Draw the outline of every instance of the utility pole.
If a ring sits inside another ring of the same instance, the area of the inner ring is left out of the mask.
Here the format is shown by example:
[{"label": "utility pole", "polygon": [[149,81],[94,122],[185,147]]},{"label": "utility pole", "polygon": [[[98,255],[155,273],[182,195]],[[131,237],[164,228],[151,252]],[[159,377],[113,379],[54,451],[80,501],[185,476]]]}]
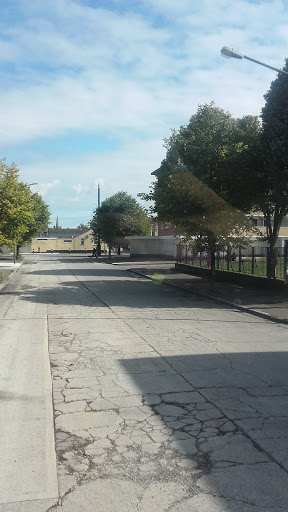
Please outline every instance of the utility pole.
[{"label": "utility pole", "polygon": [[[101,240],[99,232],[98,235],[98,256],[101,256]],[[99,208],[101,204],[100,201],[100,185],[98,182],[98,208]]]}]

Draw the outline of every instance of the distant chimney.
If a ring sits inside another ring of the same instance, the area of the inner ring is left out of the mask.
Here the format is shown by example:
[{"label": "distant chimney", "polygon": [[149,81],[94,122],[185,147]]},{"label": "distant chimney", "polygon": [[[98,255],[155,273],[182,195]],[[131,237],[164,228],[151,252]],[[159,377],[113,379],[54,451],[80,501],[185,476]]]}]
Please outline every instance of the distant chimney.
[{"label": "distant chimney", "polygon": [[59,224],[59,220],[57,215],[56,224],[56,229],[59,229],[60,228]]}]

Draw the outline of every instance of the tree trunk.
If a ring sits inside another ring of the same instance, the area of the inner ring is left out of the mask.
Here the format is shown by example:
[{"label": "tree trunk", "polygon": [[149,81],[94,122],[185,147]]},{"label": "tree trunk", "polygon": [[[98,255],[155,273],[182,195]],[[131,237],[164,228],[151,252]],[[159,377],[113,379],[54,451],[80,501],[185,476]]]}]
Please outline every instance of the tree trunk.
[{"label": "tree trunk", "polygon": [[269,242],[269,255],[267,263],[268,274],[268,278],[276,279],[276,273],[278,261],[278,247],[274,244],[278,242],[276,241],[275,243],[274,236]]},{"label": "tree trunk", "polygon": [[210,291],[213,292],[215,291],[215,252],[214,250],[210,250],[210,260],[211,264],[210,273]]},{"label": "tree trunk", "polygon": [[20,258],[19,257],[20,249],[20,245],[17,244],[16,247],[16,259]]},{"label": "tree trunk", "polygon": [[267,224],[266,228],[267,236],[269,244],[269,253],[267,263],[267,277],[271,279],[276,279],[276,273],[278,261],[278,239],[281,223],[283,219],[283,215],[279,208],[275,208],[273,228],[272,225],[272,220],[270,215],[266,215],[266,220]]},{"label": "tree trunk", "polygon": [[108,258],[111,259],[111,247],[109,244],[108,249],[109,252],[108,253]]}]

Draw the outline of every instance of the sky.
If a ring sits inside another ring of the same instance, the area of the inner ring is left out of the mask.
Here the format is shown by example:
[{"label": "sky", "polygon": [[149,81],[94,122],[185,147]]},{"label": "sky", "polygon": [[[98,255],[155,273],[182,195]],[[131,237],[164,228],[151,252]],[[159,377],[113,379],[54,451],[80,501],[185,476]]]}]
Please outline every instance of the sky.
[{"label": "sky", "polygon": [[32,185],[31,190],[40,193],[51,210],[51,226],[55,225],[57,216],[62,227],[75,227],[89,222],[97,205],[97,188],[100,184],[101,201],[122,190],[137,198],[137,193],[148,192],[153,179],[150,173],[158,167],[165,156],[163,139],[170,136],[171,130],[187,124],[199,105],[213,101],[219,107],[230,111],[233,117],[260,115],[265,101],[263,97],[278,73],[246,60],[224,59],[219,52],[225,44],[244,54],[281,69],[288,55],[288,1],[282,0],[0,0],[0,149],[0,158],[6,158],[6,164],[15,162],[20,171],[20,180]]}]

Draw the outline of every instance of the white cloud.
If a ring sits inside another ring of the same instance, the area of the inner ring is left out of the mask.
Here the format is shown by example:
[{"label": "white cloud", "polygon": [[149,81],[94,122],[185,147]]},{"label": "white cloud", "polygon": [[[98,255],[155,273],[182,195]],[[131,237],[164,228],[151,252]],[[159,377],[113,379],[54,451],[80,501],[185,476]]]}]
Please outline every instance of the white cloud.
[{"label": "white cloud", "polygon": [[[286,55],[288,27],[287,20],[288,4],[280,0],[256,2],[245,0],[225,0],[194,2],[190,0],[144,0],[108,2],[105,8],[89,7],[87,2],[79,0],[60,0],[56,2],[16,0],[18,16],[6,23],[2,14],[0,44],[0,107],[1,117],[0,132],[2,147],[9,147],[9,154],[29,141],[29,154],[21,159],[21,172],[47,184],[39,187],[49,204],[55,203],[55,209],[66,207],[69,212],[75,202],[80,211],[87,211],[97,204],[97,185],[101,183],[101,196],[106,197],[122,189],[134,195],[147,189],[151,180],[150,172],[158,167],[165,154],[161,139],[170,135],[170,129],[187,123],[199,104],[214,100],[217,105],[231,111],[232,115],[259,114],[264,103],[263,96],[276,76],[274,72],[247,61],[225,60],[220,55],[220,48],[225,45],[232,46],[255,58],[282,68]],[[118,145],[116,150],[72,152],[61,157],[49,143],[49,139],[80,133],[115,139]],[[37,150],[38,140],[47,142],[47,150]]]},{"label": "white cloud", "polygon": [[[31,17],[24,23],[6,29],[11,40],[10,58],[23,67],[23,58],[25,63],[22,82],[15,82],[14,87],[1,91],[0,109],[6,125],[1,124],[0,133],[2,142],[65,134],[72,130],[92,131],[96,133],[111,133],[121,137],[123,130],[132,129],[159,134],[167,122],[171,126],[185,120],[200,101],[209,101],[214,98],[227,101],[227,82],[231,81],[233,71],[237,66],[238,81],[233,82],[234,96],[242,96],[247,78],[254,82],[253,94],[260,84],[265,93],[273,76],[270,72],[259,71],[255,65],[240,62],[220,63],[220,49],[224,44],[239,45],[239,50],[256,52],[255,58],[275,58],[275,65],[283,66],[285,48],[279,55],[279,48],[261,36],[272,26],[276,32],[280,28],[278,38],[285,37],[285,26],[279,16],[284,13],[283,3],[274,0],[274,9],[264,1],[260,6],[244,0],[237,3],[237,16],[234,2],[221,1],[216,4],[210,1],[193,4],[189,1],[175,2],[150,1],[150,7],[163,16],[173,19],[175,26],[153,26],[153,17],[143,17],[131,11],[124,15],[104,9],[93,9],[70,0],[60,0],[48,5],[40,1],[38,7],[28,7]],[[237,114],[249,112],[245,102],[238,103]],[[232,110],[237,102],[232,99],[228,104]],[[39,69],[39,65],[47,67],[46,73]]]},{"label": "white cloud", "polygon": [[[52,182],[44,183],[39,183],[39,187],[38,188],[39,194],[45,198],[47,196],[48,192],[55,188],[56,187],[60,184],[60,180],[56,179],[55,178]],[[37,171],[35,168],[35,172],[37,173]]]},{"label": "white cloud", "polygon": [[72,202],[79,202],[83,199],[84,199],[86,195],[89,190],[89,186],[86,184],[79,184],[79,183],[77,184],[72,186],[73,189],[76,193],[76,195],[69,200]]}]

